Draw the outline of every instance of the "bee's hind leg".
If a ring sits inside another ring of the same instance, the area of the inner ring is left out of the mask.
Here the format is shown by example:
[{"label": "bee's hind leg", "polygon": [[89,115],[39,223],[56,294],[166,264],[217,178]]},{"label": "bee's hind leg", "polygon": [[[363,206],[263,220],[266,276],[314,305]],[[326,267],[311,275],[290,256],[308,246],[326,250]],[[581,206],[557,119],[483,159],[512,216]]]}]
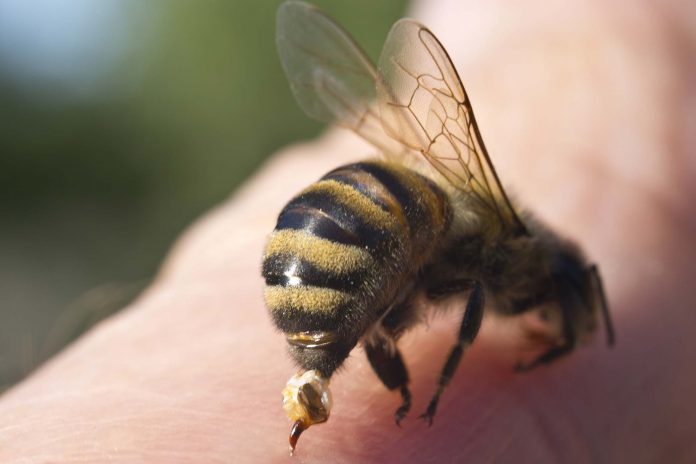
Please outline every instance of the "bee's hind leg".
[{"label": "bee's hind leg", "polygon": [[430,296],[443,296],[447,293],[454,293],[458,291],[471,290],[461,324],[457,343],[452,349],[440,375],[437,389],[428,406],[425,413],[420,416],[431,426],[440,397],[444,390],[451,380],[458,366],[465,349],[472,343],[477,334],[480,327],[485,305],[483,289],[480,282],[468,280],[453,283],[447,286],[448,292],[437,291],[429,292]]},{"label": "bee's hind leg", "polygon": [[399,389],[402,399],[402,403],[395,413],[395,421],[397,425],[405,418],[409,411],[411,406],[411,395],[408,387],[409,377],[404,363],[400,353],[391,340],[380,339],[376,343],[366,344],[365,348],[368,359],[373,369],[385,386],[390,390]]}]

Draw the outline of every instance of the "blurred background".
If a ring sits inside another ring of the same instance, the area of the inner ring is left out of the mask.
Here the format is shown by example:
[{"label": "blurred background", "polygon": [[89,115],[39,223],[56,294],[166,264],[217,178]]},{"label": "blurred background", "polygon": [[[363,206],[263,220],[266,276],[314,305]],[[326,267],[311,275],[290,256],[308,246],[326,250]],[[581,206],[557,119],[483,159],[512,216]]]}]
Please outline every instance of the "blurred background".
[{"label": "blurred background", "polygon": [[[302,115],[291,96],[277,58],[274,41],[274,17],[280,1],[224,0],[0,0],[0,389],[7,388],[100,319],[123,307],[148,284],[173,241],[193,220],[224,199],[274,151],[289,142],[317,134],[321,127]],[[318,5],[340,21],[375,58],[391,24],[405,12],[405,0],[387,2],[315,0]]]}]

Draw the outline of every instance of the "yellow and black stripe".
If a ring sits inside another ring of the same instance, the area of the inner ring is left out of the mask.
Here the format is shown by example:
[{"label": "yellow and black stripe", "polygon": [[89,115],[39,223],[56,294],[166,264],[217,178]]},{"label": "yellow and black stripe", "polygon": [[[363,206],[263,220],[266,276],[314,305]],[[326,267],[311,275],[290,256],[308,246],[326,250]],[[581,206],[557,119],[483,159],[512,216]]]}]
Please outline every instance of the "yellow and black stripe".
[{"label": "yellow and black stripe", "polygon": [[[262,273],[266,281],[265,301],[275,323],[286,334],[309,332],[335,333],[336,345],[342,356],[353,347],[366,328],[376,320],[384,309],[385,301],[401,276],[418,268],[431,253],[439,236],[445,232],[450,222],[447,197],[432,181],[404,167],[382,162],[364,162],[345,166],[330,172],[290,201],[280,213],[277,224],[265,250]],[[298,360],[307,368],[320,368],[308,366],[306,360]],[[332,370],[324,365],[322,371]]]}]

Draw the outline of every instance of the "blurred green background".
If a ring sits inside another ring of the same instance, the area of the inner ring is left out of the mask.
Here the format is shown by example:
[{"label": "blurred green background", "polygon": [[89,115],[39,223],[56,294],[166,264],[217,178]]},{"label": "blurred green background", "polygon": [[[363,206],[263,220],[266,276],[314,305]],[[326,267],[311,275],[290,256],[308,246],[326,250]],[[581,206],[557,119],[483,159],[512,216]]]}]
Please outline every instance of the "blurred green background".
[{"label": "blurred green background", "polygon": [[[265,158],[287,142],[316,135],[321,127],[303,116],[292,99],[277,58],[274,42],[274,17],[280,1],[178,0],[0,0],[0,388],[11,385],[95,322],[123,306],[149,282],[174,239],[199,215],[229,195]],[[391,23],[404,14],[405,1],[315,1],[351,31],[371,56],[376,57]]]}]

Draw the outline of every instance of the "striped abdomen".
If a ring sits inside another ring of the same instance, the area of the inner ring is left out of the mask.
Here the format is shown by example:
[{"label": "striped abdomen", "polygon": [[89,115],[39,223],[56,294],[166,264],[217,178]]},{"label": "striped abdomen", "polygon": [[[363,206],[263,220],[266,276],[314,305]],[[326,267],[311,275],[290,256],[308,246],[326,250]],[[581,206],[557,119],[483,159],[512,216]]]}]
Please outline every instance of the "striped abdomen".
[{"label": "striped abdomen", "polygon": [[[449,224],[449,209],[445,194],[429,180],[413,171],[396,165],[380,162],[365,162],[345,166],[332,171],[291,200],[282,211],[265,250],[262,273],[266,280],[265,301],[276,325],[287,334],[290,344],[300,348],[319,348],[325,345],[347,354],[367,328],[378,319],[405,278],[420,267],[428,258]],[[319,368],[306,359],[297,359],[306,368]],[[301,333],[313,333],[304,338]]]}]

